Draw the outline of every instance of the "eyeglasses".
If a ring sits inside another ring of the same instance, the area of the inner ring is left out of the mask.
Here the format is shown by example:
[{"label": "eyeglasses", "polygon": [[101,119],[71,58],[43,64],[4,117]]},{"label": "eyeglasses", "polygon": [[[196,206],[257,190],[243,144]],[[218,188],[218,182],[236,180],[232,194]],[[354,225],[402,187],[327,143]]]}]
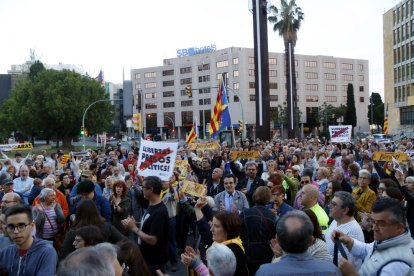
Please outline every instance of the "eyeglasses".
[{"label": "eyeglasses", "polygon": [[331,201],[330,204],[330,206],[334,207],[332,208],[337,208],[337,207],[341,208],[343,206],[341,206],[335,202],[333,201]]},{"label": "eyeglasses", "polygon": [[385,227],[393,225],[398,224],[398,222],[393,222],[389,223],[383,220],[375,220],[371,218],[370,217],[369,221],[373,226],[377,226],[382,228],[386,228]]},{"label": "eyeglasses", "polygon": [[301,184],[309,184],[311,182],[308,180],[304,181],[301,181]]},{"label": "eyeglasses", "polygon": [[11,224],[7,224],[6,226],[6,230],[9,232],[15,232],[17,228],[18,232],[20,232],[26,229],[27,226],[31,224],[20,223],[20,224],[15,225]]}]

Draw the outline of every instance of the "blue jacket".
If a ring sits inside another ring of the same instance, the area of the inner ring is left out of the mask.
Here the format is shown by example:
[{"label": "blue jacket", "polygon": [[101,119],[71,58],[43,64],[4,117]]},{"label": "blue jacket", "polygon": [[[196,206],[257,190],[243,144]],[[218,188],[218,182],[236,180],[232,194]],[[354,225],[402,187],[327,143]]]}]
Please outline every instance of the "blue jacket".
[{"label": "blue jacket", "polygon": [[[102,196],[95,193],[93,200],[100,213],[103,218],[105,218],[106,222],[111,223],[111,212],[110,205],[108,200]],[[74,205],[71,211],[71,214],[75,214],[76,213],[76,209],[78,204],[81,200],[79,197],[77,201],[74,201]]]},{"label": "blue jacket", "polygon": [[50,276],[56,274],[57,258],[57,254],[55,250],[49,242],[34,237],[33,245],[28,250],[25,256],[21,257],[19,256],[17,247],[14,243],[0,251],[0,262],[8,271],[10,276],[36,276]]}]

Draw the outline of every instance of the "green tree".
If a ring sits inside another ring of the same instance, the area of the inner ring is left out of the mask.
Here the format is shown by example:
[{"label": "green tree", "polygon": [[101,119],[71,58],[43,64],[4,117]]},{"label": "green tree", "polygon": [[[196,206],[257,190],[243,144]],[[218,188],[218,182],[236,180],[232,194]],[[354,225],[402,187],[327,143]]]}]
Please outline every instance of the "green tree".
[{"label": "green tree", "polygon": [[299,6],[297,6],[295,0],[281,0],[281,5],[280,9],[273,5],[269,8],[272,15],[268,16],[268,20],[273,26],[273,31],[278,32],[280,37],[281,35],[284,39],[285,53],[286,74],[287,88],[287,110],[289,110],[289,117],[293,118],[293,121],[288,119],[288,137],[293,138],[297,137],[297,131],[298,119],[294,114],[297,109],[297,100],[296,81],[294,48],[297,40],[297,33],[304,18],[304,14]]},{"label": "green tree", "polygon": [[[57,140],[62,139],[64,147],[70,147],[72,138],[79,136],[82,123],[83,113],[87,106],[94,101],[108,99],[108,95],[100,84],[96,81],[72,71],[66,70],[61,71],[51,70],[41,70],[33,80],[29,77],[16,84],[12,92],[11,98],[6,100],[0,112],[0,125],[8,130],[17,130],[33,137],[37,134],[41,133],[47,137],[56,137]],[[86,116],[85,125],[91,133],[103,132],[108,129],[114,116],[114,109],[109,101],[97,104],[90,108]]]},{"label": "green tree", "polygon": [[[377,131],[379,131],[380,126],[382,127],[384,120],[384,104],[379,93],[373,92],[370,97],[370,103],[368,106],[368,111],[367,115],[368,119],[370,125],[375,124],[377,127]],[[372,111],[372,116],[371,114]]]},{"label": "green tree", "polygon": [[347,110],[344,117],[344,122],[342,122],[346,125],[351,125],[353,126],[352,131],[352,137],[353,135],[353,131],[356,125],[357,121],[355,104],[354,93],[353,83],[348,83],[347,92]]},{"label": "green tree", "polygon": [[45,70],[43,63],[38,60],[37,60],[30,66],[29,73],[29,79],[30,77],[31,81],[34,81],[35,77],[42,71]]}]

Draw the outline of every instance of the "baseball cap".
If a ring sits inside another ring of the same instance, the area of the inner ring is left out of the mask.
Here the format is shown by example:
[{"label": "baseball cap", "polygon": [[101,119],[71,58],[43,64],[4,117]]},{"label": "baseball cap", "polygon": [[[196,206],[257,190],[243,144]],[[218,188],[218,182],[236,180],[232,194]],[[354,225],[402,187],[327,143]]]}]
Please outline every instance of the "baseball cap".
[{"label": "baseball cap", "polygon": [[81,174],[81,176],[88,177],[92,177],[92,173],[88,170],[83,170]]},{"label": "baseball cap", "polygon": [[330,165],[335,165],[336,161],[336,160],[332,158],[328,158],[327,160],[327,164]]},{"label": "baseball cap", "polygon": [[1,182],[1,185],[9,185],[13,184],[13,180],[9,178],[5,178],[7,179],[3,179]]}]

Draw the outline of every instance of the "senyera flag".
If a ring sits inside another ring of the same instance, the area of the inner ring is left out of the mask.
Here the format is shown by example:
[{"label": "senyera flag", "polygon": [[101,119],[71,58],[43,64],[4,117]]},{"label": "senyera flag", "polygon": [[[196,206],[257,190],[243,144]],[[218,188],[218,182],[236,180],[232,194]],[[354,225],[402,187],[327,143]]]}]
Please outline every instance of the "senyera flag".
[{"label": "senyera flag", "polygon": [[231,127],[231,120],[228,106],[228,102],[226,88],[226,75],[227,74],[223,73],[220,82],[218,90],[217,99],[214,108],[212,117],[210,122],[209,131],[210,135],[214,138],[219,134],[219,132],[227,127]]},{"label": "senyera flag", "polygon": [[198,128],[197,123],[197,119],[196,117],[193,123],[193,126],[186,140],[186,143],[189,144],[193,142],[198,136]]}]

